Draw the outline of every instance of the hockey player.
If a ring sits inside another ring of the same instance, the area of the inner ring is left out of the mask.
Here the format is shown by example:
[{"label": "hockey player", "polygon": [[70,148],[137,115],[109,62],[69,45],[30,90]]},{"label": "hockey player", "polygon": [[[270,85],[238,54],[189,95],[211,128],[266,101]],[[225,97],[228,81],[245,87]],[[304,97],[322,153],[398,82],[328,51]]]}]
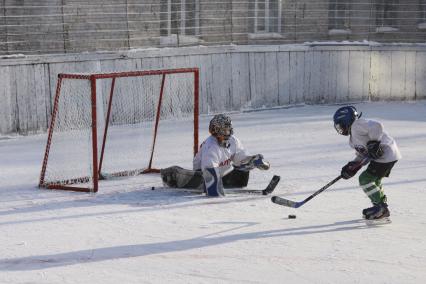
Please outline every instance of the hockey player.
[{"label": "hockey player", "polygon": [[358,113],[355,107],[351,106],[345,106],[338,109],[334,115],[334,126],[337,132],[342,135],[349,136],[349,145],[356,150],[356,156],[354,160],[349,162],[342,168],[341,173],[342,178],[348,179],[354,176],[363,164],[369,163],[367,169],[360,174],[359,179],[359,185],[367,195],[372,202],[373,206],[362,211],[363,217],[368,220],[385,218],[390,216],[386,196],[383,191],[382,180],[383,177],[388,177],[394,165],[401,157],[400,153],[395,140],[384,131],[383,126],[380,122],[361,118],[362,113]]},{"label": "hockey player", "polygon": [[171,187],[184,188],[196,188],[205,192],[209,196],[225,196],[223,188],[238,187],[243,187],[247,186],[249,175],[249,171],[255,168],[266,170],[270,167],[269,163],[265,160],[261,154],[253,155],[249,155],[238,138],[233,135],[233,129],[230,117],[223,114],[219,114],[214,116],[210,122],[209,127],[210,136],[201,144],[199,151],[193,159],[193,170],[188,170],[177,166],[161,169],[161,176],[164,184]]}]

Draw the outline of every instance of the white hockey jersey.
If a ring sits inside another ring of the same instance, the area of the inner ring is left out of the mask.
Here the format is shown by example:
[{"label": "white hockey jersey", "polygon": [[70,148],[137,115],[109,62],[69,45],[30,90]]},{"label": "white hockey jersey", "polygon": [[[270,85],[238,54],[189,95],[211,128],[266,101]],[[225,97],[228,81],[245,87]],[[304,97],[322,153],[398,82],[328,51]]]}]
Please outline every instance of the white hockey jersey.
[{"label": "white hockey jersey", "polygon": [[384,155],[374,161],[381,163],[385,163],[392,162],[398,160],[402,157],[399,150],[397,145],[394,139],[385,132],[381,123],[377,121],[360,118],[354,121],[351,127],[350,134],[350,138],[349,142],[350,146],[356,150],[357,157],[356,160],[359,160],[367,156],[368,152],[366,146],[368,141],[374,140],[380,142]]},{"label": "white hockey jersey", "polygon": [[193,160],[193,170],[204,170],[208,168],[218,168],[221,176],[222,177],[229,173],[233,169],[233,165],[239,166],[241,161],[249,156],[239,139],[232,135],[229,140],[229,147],[225,148],[220,146],[217,140],[214,136],[209,136],[201,145],[199,150]]}]

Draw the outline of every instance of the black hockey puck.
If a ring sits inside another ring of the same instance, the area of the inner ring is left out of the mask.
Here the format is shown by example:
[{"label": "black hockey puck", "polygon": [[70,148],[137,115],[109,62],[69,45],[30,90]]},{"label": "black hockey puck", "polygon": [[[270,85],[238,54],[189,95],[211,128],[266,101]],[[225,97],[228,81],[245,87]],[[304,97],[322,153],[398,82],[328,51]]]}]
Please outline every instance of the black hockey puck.
[{"label": "black hockey puck", "polygon": [[296,219],[296,215],[291,214],[287,216],[289,217],[287,218],[292,219]]},{"label": "black hockey puck", "polygon": [[151,190],[155,190],[155,187],[152,187]]}]

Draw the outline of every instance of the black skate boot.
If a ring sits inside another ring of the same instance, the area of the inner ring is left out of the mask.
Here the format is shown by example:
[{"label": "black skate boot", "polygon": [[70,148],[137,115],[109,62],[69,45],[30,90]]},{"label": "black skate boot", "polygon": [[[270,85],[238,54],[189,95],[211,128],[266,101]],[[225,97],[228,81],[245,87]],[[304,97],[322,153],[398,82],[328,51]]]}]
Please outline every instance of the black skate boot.
[{"label": "black skate boot", "polygon": [[379,219],[388,218],[390,215],[390,211],[389,211],[387,203],[382,201],[381,203],[374,204],[372,207],[364,209],[362,212],[363,216],[364,219],[369,220],[375,220]]}]

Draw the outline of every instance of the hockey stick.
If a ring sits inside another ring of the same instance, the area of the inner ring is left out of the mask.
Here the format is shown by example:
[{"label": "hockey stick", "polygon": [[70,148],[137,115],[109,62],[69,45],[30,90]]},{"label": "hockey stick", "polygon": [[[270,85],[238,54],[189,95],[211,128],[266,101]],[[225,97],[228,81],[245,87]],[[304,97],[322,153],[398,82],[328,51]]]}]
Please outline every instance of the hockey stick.
[{"label": "hockey stick", "polygon": [[281,197],[275,196],[271,197],[271,201],[276,204],[294,208],[299,208],[317,195],[319,194],[335,183],[343,177],[340,175],[334,179],[327,184],[323,187],[302,201],[298,202],[292,201]]},{"label": "hockey stick", "polygon": [[[294,208],[299,208],[317,195],[319,194],[328,188],[342,178],[342,176],[340,175],[334,179],[324,186],[302,201],[298,202],[292,201],[281,197],[275,196],[271,197],[271,201],[276,204]],[[369,162],[369,158],[368,157],[364,157],[355,167],[355,169],[357,168],[358,171],[361,167]]]}]

